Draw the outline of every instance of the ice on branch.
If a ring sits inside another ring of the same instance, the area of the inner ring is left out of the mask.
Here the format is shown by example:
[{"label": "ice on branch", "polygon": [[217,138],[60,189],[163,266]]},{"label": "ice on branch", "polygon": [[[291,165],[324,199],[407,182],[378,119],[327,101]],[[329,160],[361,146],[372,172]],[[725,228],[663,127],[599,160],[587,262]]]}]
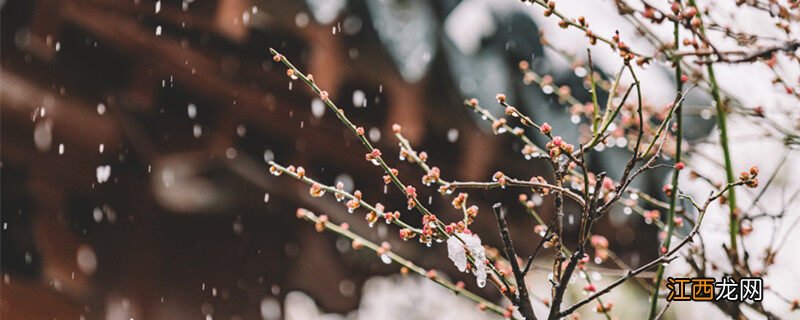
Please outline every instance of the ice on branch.
[{"label": "ice on branch", "polygon": [[448,256],[459,270],[463,272],[467,270],[467,253],[470,253],[474,259],[474,273],[477,279],[477,283],[479,287],[484,287],[486,283],[486,276],[485,251],[478,236],[473,234],[459,233],[447,239]]}]

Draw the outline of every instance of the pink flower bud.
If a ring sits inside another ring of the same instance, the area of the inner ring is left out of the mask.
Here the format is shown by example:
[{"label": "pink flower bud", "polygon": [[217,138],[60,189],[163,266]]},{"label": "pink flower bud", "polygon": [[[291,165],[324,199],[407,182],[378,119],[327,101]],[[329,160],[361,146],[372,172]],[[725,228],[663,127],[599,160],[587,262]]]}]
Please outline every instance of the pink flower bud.
[{"label": "pink flower bud", "polygon": [[543,134],[547,134],[551,132],[552,128],[547,122],[546,122],[541,125],[540,130]]}]

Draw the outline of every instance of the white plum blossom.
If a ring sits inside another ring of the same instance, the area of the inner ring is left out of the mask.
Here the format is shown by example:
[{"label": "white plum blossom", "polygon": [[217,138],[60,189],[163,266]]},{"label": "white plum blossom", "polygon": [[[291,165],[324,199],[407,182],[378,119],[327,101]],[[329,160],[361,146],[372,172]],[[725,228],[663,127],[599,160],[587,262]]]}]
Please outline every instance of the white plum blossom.
[{"label": "white plum blossom", "polygon": [[486,283],[486,277],[485,250],[481,243],[480,239],[477,235],[462,233],[458,233],[447,240],[448,256],[459,270],[463,272],[467,271],[467,251],[471,254],[474,259],[474,273],[477,279],[477,283],[479,287],[484,287]]}]

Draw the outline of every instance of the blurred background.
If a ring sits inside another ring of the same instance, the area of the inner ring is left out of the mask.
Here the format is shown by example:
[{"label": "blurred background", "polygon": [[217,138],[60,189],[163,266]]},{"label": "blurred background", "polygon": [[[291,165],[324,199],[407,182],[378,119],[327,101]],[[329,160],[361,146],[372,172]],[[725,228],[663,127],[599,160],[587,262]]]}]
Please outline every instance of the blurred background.
[{"label": "blurred background", "polygon": [[[417,277],[397,277],[398,267],[384,264],[371,253],[351,250],[349,242],[330,234],[319,234],[293,214],[298,206],[327,215],[376,241],[389,240],[395,250],[424,267],[438,269],[490,299],[500,300],[494,289],[478,289],[470,275],[458,273],[441,245],[422,251],[417,243],[400,241],[393,226],[368,227],[361,214],[350,214],[331,198],[311,199],[306,186],[288,178],[268,175],[266,161],[305,166],[309,176],[330,184],[342,180],[347,190],[361,189],[367,200],[401,208],[405,201],[400,193],[385,190],[380,171],[364,162],[362,148],[301,82],[291,82],[266,50],[274,47],[316,80],[401,170],[401,178],[416,184],[422,173],[396,160],[397,142],[391,134],[391,124],[400,123],[414,146],[427,152],[446,177],[462,180],[487,180],[498,168],[513,176],[547,175],[546,166],[519,156],[520,145],[508,137],[491,135],[489,125],[461,106],[464,99],[474,97],[489,104],[499,91],[535,118],[546,119],[571,142],[578,138],[579,128],[563,103],[544,90],[525,86],[516,65],[521,60],[531,61],[535,72],[553,75],[555,84],[567,86],[580,101],[589,99],[581,78],[587,71],[541,45],[538,24],[517,0],[498,5],[483,1],[235,0],[2,0],[0,43],[2,175],[2,277],[0,306],[2,319],[301,319],[350,317],[364,319],[430,319],[437,311],[443,319],[483,319],[473,305]],[[634,266],[657,256],[657,233],[640,219],[616,211],[596,228],[607,236],[622,260]],[[512,212],[512,233],[519,235],[518,251],[529,252],[538,239],[531,235],[534,222],[516,203],[516,194],[487,190],[474,200],[486,212],[493,201],[505,201]],[[652,100],[672,101],[670,72],[655,68],[646,77],[650,86],[664,86]],[[619,170],[627,152],[618,147],[597,160],[595,170]],[[488,244],[498,245],[493,216],[483,214],[474,227]],[[449,200],[432,190],[423,190],[435,211],[448,212]],[[710,131],[714,119],[691,118],[693,140]],[[657,172],[639,181],[645,191],[660,190],[666,172]],[[599,65],[612,65],[613,54],[598,53]],[[698,92],[688,100],[699,105],[708,99]],[[538,210],[549,217],[551,203],[546,200]]]}]

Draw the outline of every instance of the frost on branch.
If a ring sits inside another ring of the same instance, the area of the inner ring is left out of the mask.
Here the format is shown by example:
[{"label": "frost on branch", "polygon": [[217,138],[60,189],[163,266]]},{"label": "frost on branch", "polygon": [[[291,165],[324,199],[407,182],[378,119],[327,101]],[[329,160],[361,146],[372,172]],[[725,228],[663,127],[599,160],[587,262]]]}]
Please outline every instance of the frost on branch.
[{"label": "frost on branch", "polygon": [[477,283],[479,287],[484,287],[486,283],[486,276],[485,251],[478,236],[473,234],[459,233],[450,237],[447,241],[448,256],[459,270],[463,272],[467,270],[467,251],[471,254],[474,259],[474,263],[475,267],[473,271],[477,279]]}]

